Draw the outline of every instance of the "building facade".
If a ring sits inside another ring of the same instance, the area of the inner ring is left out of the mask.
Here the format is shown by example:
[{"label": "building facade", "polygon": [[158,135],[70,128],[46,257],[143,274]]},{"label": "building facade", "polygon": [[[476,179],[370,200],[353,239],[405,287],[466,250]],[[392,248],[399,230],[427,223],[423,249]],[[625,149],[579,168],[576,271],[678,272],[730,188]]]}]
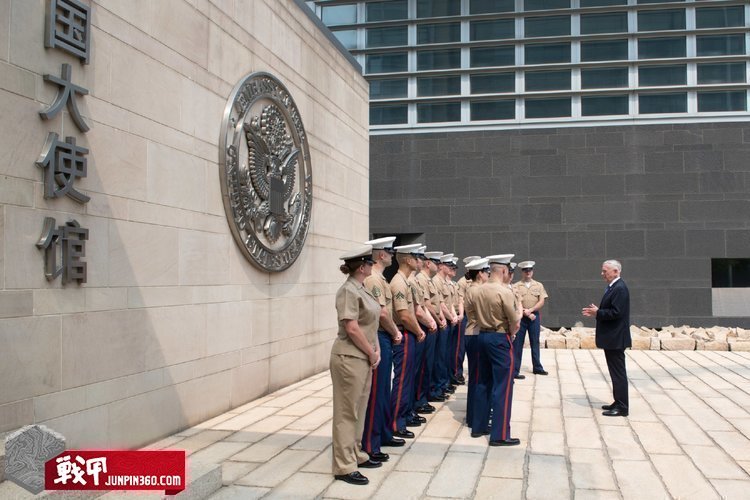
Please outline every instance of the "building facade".
[{"label": "building facade", "polygon": [[748,326],[750,274],[750,192],[746,154],[750,146],[748,63],[750,3],[737,1],[569,0],[403,0],[352,2],[336,0],[307,2],[360,63],[370,84],[371,231],[376,234],[393,233],[426,241],[431,248],[464,255],[514,252],[519,260],[537,260],[537,275],[551,294],[542,321],[549,326],[570,326],[581,319],[580,307],[600,298],[599,264],[607,257],[623,261],[625,277],[633,291],[633,322],[651,327],[674,324]]}]

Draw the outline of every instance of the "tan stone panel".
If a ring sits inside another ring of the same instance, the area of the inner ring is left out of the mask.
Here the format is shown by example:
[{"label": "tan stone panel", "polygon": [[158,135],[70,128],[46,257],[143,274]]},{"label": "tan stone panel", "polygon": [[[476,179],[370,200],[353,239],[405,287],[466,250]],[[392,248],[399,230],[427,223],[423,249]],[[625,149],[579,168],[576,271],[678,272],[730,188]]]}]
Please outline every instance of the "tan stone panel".
[{"label": "tan stone panel", "polygon": [[637,461],[623,460],[612,460],[613,467],[623,498],[627,500],[636,499],[662,500],[669,497],[665,488],[659,476],[655,471],[651,463],[646,460]]},{"label": "tan stone panel", "polygon": [[0,288],[5,289],[5,240],[6,242],[5,233],[5,206],[0,205]]},{"label": "tan stone panel", "polygon": [[[0,318],[11,318],[16,317],[31,316],[34,308],[33,292],[30,290],[22,291],[0,291]],[[0,266],[3,264],[0,260]]]},{"label": "tan stone panel", "polygon": [[607,490],[617,490],[617,488],[607,459],[602,450],[584,449],[570,449],[570,457],[572,472],[572,480],[575,488],[582,489]]},{"label": "tan stone panel", "polygon": [[686,350],[690,351],[695,350],[696,343],[695,339],[689,338],[672,338],[668,339],[661,339],[661,350],[668,351],[678,351]]},{"label": "tan stone panel", "polygon": [[568,479],[568,473],[564,457],[547,455],[541,455],[531,454],[529,458],[529,470],[527,496],[529,498],[566,498],[570,497]]},{"label": "tan stone panel", "polygon": [[205,211],[205,198],[204,193],[206,178],[206,170],[204,160],[160,144],[149,142],[148,147],[147,184],[147,200],[159,204],[199,211]]},{"label": "tan stone panel", "polygon": [[34,406],[31,399],[26,399],[5,404],[0,404],[0,433],[14,430],[34,422]]},{"label": "tan stone panel", "polygon": [[150,0],[130,0],[126,3],[115,1],[110,1],[106,2],[102,5],[98,5],[99,9],[94,9],[94,22],[98,25],[100,20],[98,15],[101,9],[108,11],[130,24],[145,32],[150,32],[151,25],[154,21],[154,3]]},{"label": "tan stone panel", "polygon": [[28,180],[5,176],[0,176],[0,203],[5,204],[26,206],[31,207],[34,201],[34,186],[32,182]]},{"label": "tan stone panel", "polygon": [[[221,187],[218,164],[207,160],[206,165],[206,184],[205,188],[206,206],[206,213],[218,216],[223,219],[226,218],[221,191]],[[226,228],[226,222],[224,219],[222,229]]]},{"label": "tan stone panel", "polygon": [[125,310],[75,314],[63,316],[62,337],[63,341],[62,368],[63,388],[70,388],[144,371],[147,338],[154,333],[144,310]]},{"label": "tan stone panel", "polygon": [[85,288],[85,311],[98,311],[119,309],[123,309],[127,307],[127,288]]},{"label": "tan stone panel", "polygon": [[[182,95],[182,105],[180,115],[179,128],[186,133],[200,140],[212,145],[218,145],[219,135],[219,127],[222,121],[226,99],[219,96],[212,90],[187,79],[182,79],[180,88],[174,90]],[[235,63],[240,60],[245,61],[247,57],[244,53],[240,58],[235,59]]]},{"label": "tan stone panel", "polygon": [[212,304],[206,304],[207,330],[206,353],[210,355],[232,351],[236,351],[252,346],[252,303],[247,301]]},{"label": "tan stone panel", "polygon": [[86,136],[89,150],[88,159],[88,176],[80,181],[80,188],[114,196],[144,200],[147,196],[147,141],[143,138],[119,128],[114,128],[98,123]]},{"label": "tan stone panel", "polygon": [[44,425],[62,434],[66,439],[66,445],[68,449],[83,448],[106,448],[111,446],[120,447],[111,442],[107,433],[108,425],[107,419],[108,415],[108,407],[100,406],[57,418],[39,422]]},{"label": "tan stone panel", "polygon": [[11,19],[10,12],[11,0],[0,0],[0,32],[6,35],[0,37],[0,60],[5,61],[9,61],[9,36],[7,35],[10,31],[10,23]]},{"label": "tan stone panel", "polygon": [[214,234],[188,230],[180,230],[179,235],[179,280],[181,285],[220,285],[226,283],[228,277],[230,236],[226,234]]},{"label": "tan stone panel", "polygon": [[175,258],[178,254],[178,231],[174,229],[124,221],[110,221],[109,237],[110,253],[109,262],[110,286],[157,286],[176,285],[178,281],[178,262]]},{"label": "tan stone panel", "polygon": [[208,62],[208,19],[196,13],[196,11],[182,0],[163,0],[156,3],[153,8],[153,17],[149,31],[155,38],[178,53],[205,68]]},{"label": "tan stone panel", "polygon": [[60,373],[61,346],[60,331],[60,317],[31,317],[7,319],[0,320],[0,381],[0,404],[28,398],[60,390],[61,386]]},{"label": "tan stone panel", "polygon": [[86,390],[83,386],[73,389],[52,393],[34,398],[33,402],[34,416],[36,420],[40,421],[47,420],[80,411],[89,407],[86,402]]},{"label": "tan stone panel", "polygon": [[82,312],[85,310],[85,288],[67,288],[58,288],[38,289],[33,291],[34,303],[34,313],[38,315],[59,314]]},{"label": "tan stone panel", "polygon": [[[40,119],[38,112],[43,109],[39,104],[29,99],[0,89],[0,116],[4,117],[0,125],[0,174],[41,182],[43,170],[35,165],[44,144],[48,132],[62,133],[61,128],[62,120],[59,115],[55,119],[46,122]],[[37,40],[37,45],[43,45]]]},{"label": "tan stone panel", "polygon": [[676,498],[683,498],[692,497],[704,499],[720,498],[718,496],[702,473],[696,467],[689,458],[683,455],[651,455],[651,460],[660,475],[664,481],[671,495]]},{"label": "tan stone panel", "polygon": [[206,356],[206,316],[204,306],[183,306],[145,309],[146,320],[151,329],[146,339],[145,360],[145,368],[149,370],[200,358]]}]

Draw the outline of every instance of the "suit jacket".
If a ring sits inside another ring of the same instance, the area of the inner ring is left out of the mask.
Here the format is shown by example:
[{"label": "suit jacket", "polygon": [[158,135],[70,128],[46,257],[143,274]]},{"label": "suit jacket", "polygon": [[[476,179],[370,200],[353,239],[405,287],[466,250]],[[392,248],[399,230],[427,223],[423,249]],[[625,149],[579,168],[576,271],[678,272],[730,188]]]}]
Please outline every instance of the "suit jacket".
[{"label": "suit jacket", "polygon": [[624,281],[620,278],[605,292],[596,315],[596,346],[603,349],[624,349],[632,346],[630,331],[630,320],[629,316],[630,308],[629,291]]}]

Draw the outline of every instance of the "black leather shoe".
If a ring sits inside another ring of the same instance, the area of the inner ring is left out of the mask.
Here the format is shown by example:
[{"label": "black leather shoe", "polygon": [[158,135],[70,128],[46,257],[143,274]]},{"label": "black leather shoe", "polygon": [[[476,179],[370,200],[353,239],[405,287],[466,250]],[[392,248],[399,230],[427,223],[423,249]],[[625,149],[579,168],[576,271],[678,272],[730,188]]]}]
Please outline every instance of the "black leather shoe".
[{"label": "black leather shoe", "polygon": [[430,396],[428,399],[429,402],[443,402],[445,401],[445,397],[441,396]]},{"label": "black leather shoe", "polygon": [[378,468],[382,466],[381,462],[370,459],[366,461],[358,464],[359,469],[360,468]]},{"label": "black leather shoe", "polygon": [[382,441],[381,446],[392,447],[403,447],[405,444],[405,440],[395,437],[390,440],[391,441],[383,442]]},{"label": "black leather shoe", "polygon": [[427,422],[426,418],[419,415],[416,415],[415,418],[415,420],[421,423],[425,423]]},{"label": "black leather shoe", "polygon": [[415,411],[418,414],[430,414],[434,412],[436,408],[428,404],[425,405],[416,408]]},{"label": "black leather shoe", "polygon": [[478,438],[482,436],[489,435],[490,433],[489,431],[485,431],[483,432],[472,432],[471,435],[472,438]]},{"label": "black leather shoe", "polygon": [[602,405],[601,408],[603,410],[610,410],[617,406],[615,402],[612,403],[608,405]]},{"label": "black leather shoe", "polygon": [[548,372],[545,370],[539,370],[537,371],[533,371],[534,374],[539,375],[548,375]]},{"label": "black leather shoe", "polygon": [[423,424],[422,423],[415,419],[409,419],[407,420],[406,421],[406,427],[419,427]]},{"label": "black leather shoe", "polygon": [[608,410],[602,412],[602,415],[607,416],[613,416],[611,417],[620,416],[624,417],[628,416],[628,411],[616,406]]},{"label": "black leather shoe", "polygon": [[518,380],[522,380],[526,378],[525,375],[518,374],[520,375],[514,375],[514,379]]},{"label": "black leather shoe", "polygon": [[455,392],[455,387],[451,386],[448,386],[448,388],[446,388],[445,392],[452,394]]},{"label": "black leather shoe", "polygon": [[387,453],[379,452],[375,452],[373,453],[369,453],[370,460],[380,462],[386,462],[389,460],[389,456]]},{"label": "black leather shoe", "polygon": [[415,437],[414,433],[404,428],[393,432],[393,436],[400,438],[408,438],[410,439]]},{"label": "black leather shoe", "polygon": [[366,485],[369,483],[369,479],[357,471],[347,474],[334,476],[336,480],[341,480],[354,485]]},{"label": "black leather shoe", "polygon": [[501,440],[490,440],[489,443],[490,446],[512,446],[519,445],[520,443],[520,439],[516,438],[507,438],[509,439]]}]

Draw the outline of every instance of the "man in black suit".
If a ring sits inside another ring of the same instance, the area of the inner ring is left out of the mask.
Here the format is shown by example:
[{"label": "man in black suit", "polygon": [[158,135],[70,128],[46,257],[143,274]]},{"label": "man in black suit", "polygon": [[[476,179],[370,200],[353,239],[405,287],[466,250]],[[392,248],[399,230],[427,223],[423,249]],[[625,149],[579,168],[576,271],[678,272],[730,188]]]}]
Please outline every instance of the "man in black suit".
[{"label": "man in black suit", "polygon": [[582,310],[584,316],[596,318],[596,346],[604,350],[609,372],[612,380],[614,401],[611,405],[602,406],[604,416],[627,416],[629,411],[628,388],[625,359],[625,349],[632,346],[630,331],[630,304],[628,288],[620,276],[622,268],[621,263],[616,260],[608,260],[603,263],[601,274],[608,285],[599,306],[592,304]]}]

